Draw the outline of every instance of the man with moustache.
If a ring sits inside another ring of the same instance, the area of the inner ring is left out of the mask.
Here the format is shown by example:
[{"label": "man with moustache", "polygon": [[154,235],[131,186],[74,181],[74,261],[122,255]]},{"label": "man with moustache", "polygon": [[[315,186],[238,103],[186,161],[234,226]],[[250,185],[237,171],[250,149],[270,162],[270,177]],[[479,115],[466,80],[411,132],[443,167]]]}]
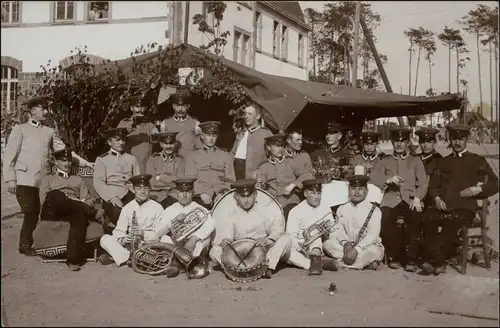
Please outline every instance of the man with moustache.
[{"label": "man with moustache", "polygon": [[367,176],[371,176],[370,175],[376,165],[385,157],[385,153],[381,152],[377,154],[377,146],[381,135],[382,134],[378,132],[366,131],[361,133],[362,150],[360,154],[355,155],[352,160],[353,166],[361,165],[365,167],[365,171]]},{"label": "man with moustache", "polygon": [[262,163],[266,161],[266,155],[264,147],[264,142],[265,138],[271,136],[272,134],[266,127],[262,126],[260,122],[262,118],[262,108],[255,103],[250,101],[246,102],[243,110],[244,112],[245,128],[239,132],[237,136],[231,152],[234,156],[234,167],[236,179],[252,178],[253,173]]}]

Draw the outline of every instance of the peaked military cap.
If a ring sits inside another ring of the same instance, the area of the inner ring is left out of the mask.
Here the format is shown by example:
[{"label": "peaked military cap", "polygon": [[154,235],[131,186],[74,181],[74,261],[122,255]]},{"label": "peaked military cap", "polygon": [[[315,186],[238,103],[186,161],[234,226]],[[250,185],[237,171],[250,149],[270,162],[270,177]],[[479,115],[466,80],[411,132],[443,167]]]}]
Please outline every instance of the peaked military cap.
[{"label": "peaked military cap", "polygon": [[250,195],[255,191],[257,180],[253,179],[241,179],[236,181],[231,184],[231,188],[235,188],[236,192],[241,195],[246,196]]},{"label": "peaked military cap", "polygon": [[366,187],[368,183],[369,179],[369,177],[365,175],[361,175],[355,174],[357,175],[354,175],[347,177],[348,183],[349,181],[349,186],[354,187]]},{"label": "peaked military cap", "polygon": [[468,137],[470,133],[470,127],[466,125],[460,124],[455,124],[451,125],[447,125],[446,127],[449,132],[450,136],[450,138],[452,137],[457,138],[461,138]]},{"label": "peaked military cap", "polygon": [[38,95],[27,99],[22,103],[29,108],[31,108],[37,106],[47,106],[48,104],[49,97],[46,95]]},{"label": "peaked military cap", "polygon": [[419,142],[421,142],[435,140],[436,134],[440,133],[439,132],[439,130],[434,128],[428,127],[424,127],[415,132],[415,133],[419,138]]},{"label": "peaked military cap", "polygon": [[277,134],[265,138],[265,140],[266,144],[273,145],[284,145],[285,143],[286,135],[284,134]]},{"label": "peaked military cap", "polygon": [[376,143],[379,141],[381,134],[382,133],[371,131],[365,131],[361,133],[361,139],[363,143]]},{"label": "peaked military cap", "polygon": [[194,188],[194,182],[198,179],[194,178],[180,178],[172,181],[176,184],[176,189],[180,191],[192,191]]},{"label": "peaked military cap", "polygon": [[170,100],[171,100],[173,104],[182,105],[189,104],[190,102],[190,96],[189,91],[184,88],[177,88],[176,92],[170,96]]},{"label": "peaked military cap", "polygon": [[136,175],[131,177],[129,180],[134,186],[138,186],[142,185],[146,186],[150,186],[150,180],[152,176],[151,174],[143,174],[139,175]]},{"label": "peaked military cap", "polygon": [[53,155],[56,160],[60,160],[67,159],[71,160],[72,158],[72,149],[68,148],[64,148],[66,149],[63,149],[53,152]]},{"label": "peaked military cap", "polygon": [[210,134],[218,134],[219,132],[219,130],[220,122],[216,121],[209,121],[201,123],[200,122],[199,126],[203,133]]},{"label": "peaked military cap", "polygon": [[108,138],[115,137],[119,137],[124,138],[127,136],[128,132],[126,128],[112,128],[114,129],[109,129],[104,132],[104,135]]},{"label": "peaked military cap", "polygon": [[399,141],[404,140],[408,140],[410,137],[411,131],[412,130],[406,127],[395,127],[390,130],[391,138],[393,140]]},{"label": "peaked military cap", "polygon": [[179,132],[162,132],[157,134],[158,140],[162,142],[171,144],[176,142],[176,137],[178,133]]},{"label": "peaked military cap", "polygon": [[343,126],[336,122],[329,122],[328,125],[328,133],[333,133],[342,132],[343,130]]},{"label": "peaked military cap", "polygon": [[303,186],[304,190],[308,190],[321,191],[322,189],[323,180],[317,179],[309,179],[303,181]]}]

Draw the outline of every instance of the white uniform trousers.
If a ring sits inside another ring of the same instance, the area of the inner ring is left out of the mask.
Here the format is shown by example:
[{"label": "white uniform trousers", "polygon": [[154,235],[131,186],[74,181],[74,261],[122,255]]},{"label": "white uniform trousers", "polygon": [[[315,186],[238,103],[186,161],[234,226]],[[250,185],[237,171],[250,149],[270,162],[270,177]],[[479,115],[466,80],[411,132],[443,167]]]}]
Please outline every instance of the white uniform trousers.
[{"label": "white uniform trousers", "polygon": [[[101,237],[100,242],[101,247],[110,255],[118,266],[122,265],[124,263],[129,259],[130,255],[130,250],[124,247],[118,242],[118,238],[115,236],[106,234]],[[147,233],[145,236],[145,242],[153,241],[154,239],[147,238]]]},{"label": "white uniform trousers", "polygon": [[[198,241],[196,244],[192,255],[195,257],[199,257],[204,248],[209,248],[211,242],[211,238],[210,237],[203,240]],[[166,235],[163,235],[160,240],[161,242],[170,244],[175,245],[175,244],[170,236]],[[185,239],[189,239],[189,236],[188,238]]]},{"label": "white uniform trousers", "polygon": [[[292,238],[287,235],[282,235],[268,250],[266,256],[267,265],[270,269],[275,270],[277,265],[281,259],[286,259],[288,254],[289,254],[292,246]],[[221,258],[223,251],[222,247],[218,246],[213,246],[210,251],[209,255],[212,260],[218,264],[222,264]]]},{"label": "white uniform trousers", "polygon": [[363,248],[363,249],[360,253],[358,249],[358,255],[356,261],[352,265],[348,265],[343,263],[342,259],[344,255],[343,250],[343,246],[336,240],[332,239],[328,239],[323,243],[323,247],[324,251],[327,255],[339,260],[338,261],[339,267],[354,269],[363,269],[372,263],[376,261],[382,261],[384,254],[385,250],[382,244],[373,244]]},{"label": "white uniform trousers", "polygon": [[[298,251],[299,247],[299,240],[295,238],[291,237],[292,239],[292,246],[288,255],[287,263],[288,263],[304,269],[309,271],[310,265],[310,258],[302,253]],[[313,241],[307,250],[308,254],[315,248],[322,250],[322,245],[321,238],[317,238],[314,242]]]}]

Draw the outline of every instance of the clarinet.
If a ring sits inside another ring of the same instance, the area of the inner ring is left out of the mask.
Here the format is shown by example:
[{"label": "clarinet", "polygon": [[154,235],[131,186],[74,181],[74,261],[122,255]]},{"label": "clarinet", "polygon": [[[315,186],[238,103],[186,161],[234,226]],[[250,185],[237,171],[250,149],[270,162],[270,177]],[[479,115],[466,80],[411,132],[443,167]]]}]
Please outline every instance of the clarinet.
[{"label": "clarinet", "polygon": [[132,231],[134,235],[133,242],[132,240],[131,247],[131,252],[133,252],[137,250],[140,246],[141,240],[141,236],[138,232],[137,234],[138,228],[138,224],[136,215],[136,211],[133,212],[132,221]]}]

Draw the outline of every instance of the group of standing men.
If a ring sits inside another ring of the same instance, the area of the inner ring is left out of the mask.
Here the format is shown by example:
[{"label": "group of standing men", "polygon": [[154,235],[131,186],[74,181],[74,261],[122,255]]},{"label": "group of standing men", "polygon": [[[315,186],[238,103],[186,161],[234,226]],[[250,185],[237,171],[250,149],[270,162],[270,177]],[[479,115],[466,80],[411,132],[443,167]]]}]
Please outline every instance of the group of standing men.
[{"label": "group of standing men", "polygon": [[[417,132],[423,153],[417,156],[409,153],[408,146],[411,130],[404,128],[393,129],[391,136],[394,152],[390,155],[376,152],[380,135],[373,132],[361,133],[362,150],[350,160],[341,144],[343,127],[336,123],[330,122],[325,140],[327,146],[310,154],[302,151],[302,134],[300,130],[291,130],[284,134],[273,135],[262,123],[261,107],[249,101],[244,107],[245,128],[238,133],[232,151],[228,152],[216,146],[220,123],[213,121],[200,123],[188,114],[190,95],[180,88],[171,98],[174,115],[156,126],[145,118],[141,96],[128,98],[133,117],[121,121],[118,126],[105,132],[109,150],[95,160],[93,182],[108,218],[115,227],[111,235],[102,236],[101,245],[107,252],[100,262],[123,264],[130,258],[127,248],[133,236],[131,218],[136,215],[140,232],[145,240],[159,240],[176,243],[172,238],[172,223],[180,215],[187,215],[198,207],[210,210],[216,201],[230,189],[235,188],[236,207],[233,220],[219,233],[210,219],[181,243],[196,254],[207,253],[215,261],[220,263],[220,250],[231,241],[240,238],[255,238],[259,244],[268,248],[269,270],[266,275],[270,277],[280,259],[308,270],[312,274],[320,274],[323,267],[322,255],[326,254],[334,260],[325,262],[327,267],[376,268],[385,251],[391,268],[397,268],[404,264],[406,271],[416,271],[423,230],[425,243],[423,273],[441,273],[461,222],[473,220],[476,209],[475,198],[491,196],[498,191],[498,179],[483,157],[467,152],[466,146],[469,127],[449,126],[452,154],[442,158],[434,149],[437,130],[424,128]],[[25,216],[20,238],[19,250],[21,254],[34,255],[32,235],[39,217],[43,220],[68,220],[71,226],[68,244],[68,268],[79,271],[87,224],[97,214],[85,183],[71,172],[72,157],[76,157],[81,165],[93,166],[64,146],[51,129],[42,125],[47,109],[47,97],[40,96],[28,100],[29,122],[14,127],[8,141],[4,161],[4,179],[11,193],[15,193]],[[366,174],[346,173],[343,177],[349,181],[349,202],[333,208],[321,201],[321,189],[325,181],[315,179],[312,163],[326,157],[335,157],[341,166],[363,166]],[[269,218],[254,207],[257,186],[268,191],[282,205],[287,223],[276,218]],[[319,240],[304,248],[302,231],[326,216],[334,222]],[[367,201],[368,182],[383,189],[383,197],[378,204]],[[54,155],[56,171],[47,171],[51,149]],[[152,142],[159,142],[162,151],[152,154]],[[168,276],[176,276],[179,270],[174,265]],[[404,223],[404,230],[398,222],[401,217]]]}]

